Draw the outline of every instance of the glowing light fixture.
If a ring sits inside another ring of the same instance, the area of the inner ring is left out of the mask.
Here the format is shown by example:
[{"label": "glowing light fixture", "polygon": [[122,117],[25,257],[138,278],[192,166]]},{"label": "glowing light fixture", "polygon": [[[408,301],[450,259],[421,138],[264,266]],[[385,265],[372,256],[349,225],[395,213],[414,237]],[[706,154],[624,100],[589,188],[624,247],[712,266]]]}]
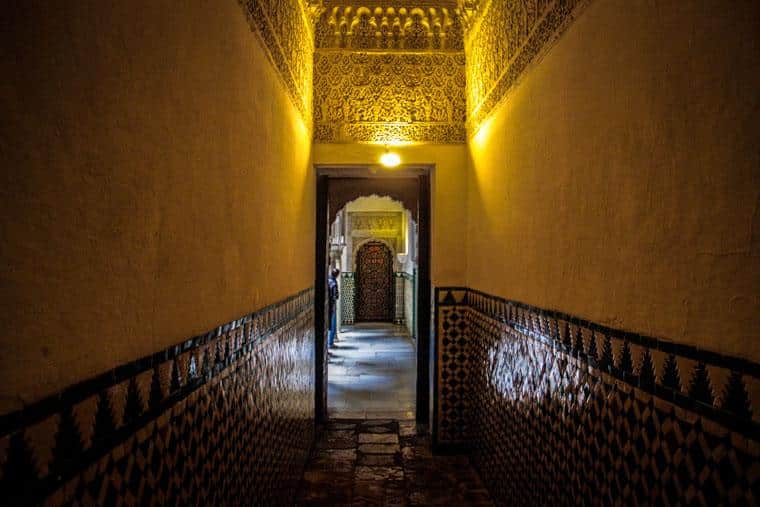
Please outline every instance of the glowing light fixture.
[{"label": "glowing light fixture", "polygon": [[399,155],[394,152],[390,152],[387,148],[380,158],[380,162],[384,167],[389,168],[393,168],[399,166],[401,163],[401,159]]}]

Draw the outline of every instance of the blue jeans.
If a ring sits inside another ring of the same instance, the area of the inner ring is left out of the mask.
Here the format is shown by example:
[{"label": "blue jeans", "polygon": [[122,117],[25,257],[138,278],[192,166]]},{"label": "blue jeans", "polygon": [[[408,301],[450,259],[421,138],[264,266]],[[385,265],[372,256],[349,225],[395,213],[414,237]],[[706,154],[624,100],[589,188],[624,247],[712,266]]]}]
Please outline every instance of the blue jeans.
[{"label": "blue jeans", "polygon": [[328,348],[332,348],[334,344],[334,340],[337,333],[336,312],[334,308],[330,315],[330,324],[328,334]]}]

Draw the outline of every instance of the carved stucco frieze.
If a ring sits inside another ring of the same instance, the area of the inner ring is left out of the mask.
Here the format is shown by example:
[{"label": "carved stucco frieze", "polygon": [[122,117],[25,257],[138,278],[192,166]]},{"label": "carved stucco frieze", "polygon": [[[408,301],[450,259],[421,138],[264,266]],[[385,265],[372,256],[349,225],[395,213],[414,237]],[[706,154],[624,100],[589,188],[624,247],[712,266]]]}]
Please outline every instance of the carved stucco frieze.
[{"label": "carved stucco frieze", "polygon": [[465,49],[467,57],[467,130],[473,133],[503,100],[531,64],[535,62],[562,33],[579,14],[582,8],[589,0],[460,0],[460,10],[468,30],[465,37]]},{"label": "carved stucco frieze", "polygon": [[314,89],[314,142],[335,142],[344,143],[363,142],[384,144],[396,142],[462,143],[466,140],[465,118],[466,112],[464,54],[464,32],[458,13],[456,0],[375,0],[365,3],[323,0],[324,9],[315,26]]},{"label": "carved stucco frieze", "polygon": [[589,0],[492,0],[408,1],[378,0],[366,5],[350,4],[336,0],[240,0],[253,28],[259,35],[292,100],[314,132],[315,142],[365,142],[378,143],[409,142],[464,143],[468,132],[472,134],[504,99],[530,65],[556,40]]},{"label": "carved stucco frieze", "polygon": [[312,94],[314,41],[313,20],[321,14],[323,10],[320,2],[301,0],[238,0],[246,14],[252,29],[259,35],[269,57],[283,82],[288,94],[308,125],[310,125],[312,117]]},{"label": "carved stucco frieze", "polygon": [[456,9],[443,6],[431,6],[418,2],[409,3],[399,2],[389,5],[379,2],[364,5],[350,4],[332,5],[326,8],[316,24],[316,47],[321,49],[330,48],[338,48],[364,50],[440,50],[463,51],[463,28]]},{"label": "carved stucco frieze", "polygon": [[465,32],[466,33],[470,32],[473,28],[480,14],[485,8],[488,3],[490,3],[490,0],[457,0],[457,12],[459,16]]},{"label": "carved stucco frieze", "polygon": [[315,54],[314,95],[314,138],[316,142],[370,142],[375,143],[410,142],[462,143],[465,139],[465,62],[463,53],[441,52],[365,52],[318,50]]},{"label": "carved stucco frieze", "polygon": [[359,212],[353,212],[351,215],[351,223],[354,230],[361,231],[368,231],[371,233],[377,233],[390,231],[395,234],[400,232],[402,228],[402,213],[398,212],[375,213]]}]

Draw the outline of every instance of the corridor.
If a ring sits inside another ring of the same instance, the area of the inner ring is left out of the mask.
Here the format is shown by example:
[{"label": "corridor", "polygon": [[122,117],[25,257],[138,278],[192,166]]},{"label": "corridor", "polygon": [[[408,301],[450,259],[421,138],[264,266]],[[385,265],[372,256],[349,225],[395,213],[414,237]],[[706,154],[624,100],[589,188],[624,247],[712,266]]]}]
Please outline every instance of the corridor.
[{"label": "corridor", "polygon": [[415,380],[416,370],[414,346],[405,328],[393,324],[377,323],[365,323],[345,327],[329,354],[328,375],[328,415],[332,418],[357,419],[413,419],[415,408]]},{"label": "corridor", "polygon": [[0,506],[79,506],[508,505],[760,505],[760,0],[259,0],[174,2],[152,1],[5,1],[0,36],[0,133]]},{"label": "corridor", "polygon": [[317,506],[413,506],[432,505],[466,507],[494,505],[477,474],[464,456],[434,456],[430,451],[429,437],[418,434],[414,421],[372,420],[358,421],[334,420],[318,435],[316,445],[306,469],[297,501],[298,507]]}]

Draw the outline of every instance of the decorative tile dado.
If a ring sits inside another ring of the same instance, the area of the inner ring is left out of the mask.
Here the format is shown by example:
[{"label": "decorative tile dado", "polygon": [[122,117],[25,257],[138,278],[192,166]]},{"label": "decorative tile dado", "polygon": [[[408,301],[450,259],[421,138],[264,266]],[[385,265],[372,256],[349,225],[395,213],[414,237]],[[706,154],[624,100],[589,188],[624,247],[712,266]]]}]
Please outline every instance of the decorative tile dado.
[{"label": "decorative tile dado", "polygon": [[388,2],[358,3],[331,3],[316,23],[316,47],[320,49],[333,48],[363,50],[442,50],[463,51],[463,30],[457,9],[440,5],[425,5],[427,2],[416,2],[402,1],[387,6]]},{"label": "decorative tile dado", "polygon": [[460,287],[445,287],[436,290],[436,314],[438,371],[435,431],[438,445],[462,445],[471,449],[474,462],[497,502],[525,505],[581,504],[628,505],[671,504],[756,504],[760,478],[760,421],[752,402],[760,397],[760,364],[658,339],[613,329],[555,311],[549,311]]},{"label": "decorative tile dado", "polygon": [[260,37],[269,57],[282,80],[291,99],[303,117],[307,124],[311,123],[314,39],[313,24],[316,16],[321,15],[321,8],[313,2],[305,0],[238,0],[243,7],[252,28]]},{"label": "decorative tile dado", "polygon": [[406,282],[404,277],[405,273],[401,272],[394,272],[395,290],[394,321],[394,323],[398,325],[405,325],[405,313],[406,293],[405,295]]},{"label": "decorative tile dado", "polygon": [[461,0],[462,21],[467,27],[465,47],[467,56],[467,94],[468,108],[467,125],[469,133],[474,133],[483,122],[504,99],[532,63],[537,60],[571,23],[590,0]]},{"label": "decorative tile dado", "polygon": [[463,53],[439,52],[364,52],[321,50],[314,55],[314,142],[363,142],[383,144],[399,142],[461,143],[465,142],[465,61]]},{"label": "decorative tile dado", "polygon": [[437,314],[438,342],[437,395],[437,430],[435,435],[439,443],[452,444],[467,443],[469,436],[469,422],[468,413],[471,409],[469,377],[471,372],[470,357],[470,349],[468,341],[468,321],[465,307],[452,306],[439,309]]},{"label": "decorative tile dado", "polygon": [[404,282],[404,323],[415,344],[417,340],[417,326],[416,321],[417,307],[416,309],[417,301],[416,278],[416,268],[412,274],[401,272],[401,276]]},{"label": "decorative tile dado", "polygon": [[259,503],[280,505],[289,503],[312,443],[314,418],[314,375],[313,290],[309,289],[288,299],[148,357],[133,362],[0,419],[0,497],[5,505],[29,504],[62,505],[222,505]]},{"label": "decorative tile dado", "polygon": [[355,312],[354,308],[355,294],[355,274],[352,272],[344,272],[340,274],[341,278],[340,302],[341,306],[341,320],[343,325],[352,325],[355,321]]}]

